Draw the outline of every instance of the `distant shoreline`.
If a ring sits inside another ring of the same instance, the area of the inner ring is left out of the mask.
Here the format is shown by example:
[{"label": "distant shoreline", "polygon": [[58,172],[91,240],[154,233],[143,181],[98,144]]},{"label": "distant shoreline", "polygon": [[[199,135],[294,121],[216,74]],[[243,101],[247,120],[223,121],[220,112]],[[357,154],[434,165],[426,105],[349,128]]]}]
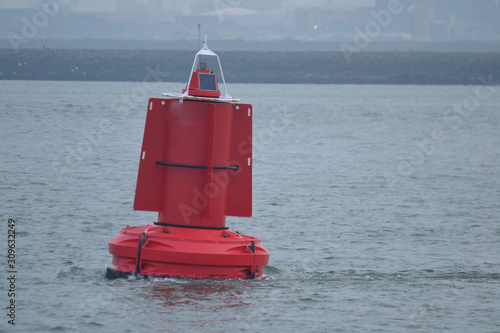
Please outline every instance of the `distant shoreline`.
[{"label": "distant shoreline", "polygon": [[[296,52],[274,51],[218,51],[227,82],[234,83],[306,83],[329,84],[406,84],[429,85],[467,85],[480,84],[479,77],[488,78],[491,74],[493,83],[497,85],[500,77],[500,53],[494,52],[474,53],[452,52],[367,52],[353,53],[348,61],[344,53],[335,51],[304,51]],[[108,81],[144,81],[149,75],[149,80],[159,80],[169,82],[186,82],[196,51],[176,50],[46,49],[0,49],[0,80]]]},{"label": "distant shoreline", "polygon": [[[197,51],[199,47],[199,41],[193,38],[189,39],[144,40],[110,39],[31,39],[15,44],[7,38],[0,38],[0,49],[9,49],[15,46],[21,49],[41,49],[45,48],[56,49],[82,49],[135,50],[186,50]],[[209,39],[209,44],[211,49],[217,52],[224,51],[286,51],[290,52],[313,51],[327,51],[332,52],[341,51],[342,43],[361,46],[352,39],[338,40],[307,41],[291,38],[268,40],[230,39]],[[362,50],[366,52],[444,52],[451,53],[456,52],[477,53],[500,52],[500,41],[418,41],[406,40],[383,41],[374,40],[362,45]]]}]

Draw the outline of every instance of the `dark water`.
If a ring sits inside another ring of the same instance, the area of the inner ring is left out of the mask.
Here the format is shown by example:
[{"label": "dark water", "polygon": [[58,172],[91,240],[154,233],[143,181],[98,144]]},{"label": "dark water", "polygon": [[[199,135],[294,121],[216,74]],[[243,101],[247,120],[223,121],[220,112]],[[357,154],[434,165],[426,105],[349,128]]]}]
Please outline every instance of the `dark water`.
[{"label": "dark water", "polygon": [[[104,271],[111,261],[106,242],[124,225],[142,225],[155,221],[155,213],[133,212],[132,205],[148,97],[167,91],[180,91],[182,84],[101,83],[0,81],[1,100],[0,109],[0,181],[2,234],[6,235],[8,218],[16,219],[17,238],[16,327],[7,324],[7,280],[2,278],[1,331],[38,332],[236,332],[499,332],[500,326],[500,87],[460,86],[253,85],[229,85],[229,92],[254,105],[254,216],[250,218],[227,218],[232,229],[260,238],[272,255],[263,281],[202,281],[167,279],[106,281]],[[3,278],[6,274],[7,236],[1,242]],[[453,105],[465,103],[467,108],[453,110]]]}]

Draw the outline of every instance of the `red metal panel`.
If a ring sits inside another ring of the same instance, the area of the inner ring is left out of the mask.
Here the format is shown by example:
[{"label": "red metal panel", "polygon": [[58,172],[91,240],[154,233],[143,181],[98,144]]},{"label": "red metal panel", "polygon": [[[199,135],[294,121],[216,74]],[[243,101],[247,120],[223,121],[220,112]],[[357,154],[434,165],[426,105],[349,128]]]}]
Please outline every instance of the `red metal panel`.
[{"label": "red metal panel", "polygon": [[230,173],[230,180],[228,188],[226,215],[248,217],[252,216],[252,166],[253,162],[252,157],[252,120],[253,114],[252,105],[248,104],[234,104],[233,123],[230,160],[231,165],[236,164],[240,166],[236,173]]},{"label": "red metal panel", "polygon": [[[134,210],[160,211],[159,222],[206,226],[224,226],[224,215],[241,216],[252,216],[252,107],[248,104],[215,103],[194,101],[165,100],[153,98],[149,102],[138,176]],[[192,169],[158,165],[156,161],[207,166],[207,169]],[[213,169],[213,166],[232,166],[236,164],[240,167],[237,171],[229,170]]]},{"label": "red metal panel", "polygon": [[166,136],[167,110],[170,104],[179,101],[169,100],[164,100],[156,98],[151,98],[148,103],[148,108],[142,147],[141,151],[134,206],[134,210],[153,211],[160,211],[160,206],[162,189],[162,185],[161,181],[164,169],[160,165],[156,165],[156,161],[162,161],[164,154],[164,145]]},{"label": "red metal panel", "polygon": [[230,157],[230,150],[233,108],[231,104],[194,101],[183,101],[176,111],[173,107],[174,103],[168,110],[168,132],[166,140],[164,162],[203,166],[205,169],[175,167],[167,166],[163,178],[163,184],[160,215],[159,213],[158,222],[207,227],[225,227],[227,186],[222,186],[216,182],[216,176],[219,170],[212,167],[217,166],[227,167]]}]

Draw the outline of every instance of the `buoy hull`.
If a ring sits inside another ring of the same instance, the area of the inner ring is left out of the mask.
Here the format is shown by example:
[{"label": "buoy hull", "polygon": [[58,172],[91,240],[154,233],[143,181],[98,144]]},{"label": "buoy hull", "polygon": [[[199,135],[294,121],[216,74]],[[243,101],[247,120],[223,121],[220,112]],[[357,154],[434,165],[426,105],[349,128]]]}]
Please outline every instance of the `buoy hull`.
[{"label": "buoy hull", "polygon": [[185,278],[224,280],[225,279],[244,279],[261,278],[263,274],[263,269],[269,260],[269,254],[257,238],[240,234],[230,229],[201,229],[150,224],[145,226],[122,228],[119,234],[109,241],[109,252],[113,255],[112,263],[107,270],[106,277],[111,278],[123,277],[132,274],[139,274],[145,276]]}]

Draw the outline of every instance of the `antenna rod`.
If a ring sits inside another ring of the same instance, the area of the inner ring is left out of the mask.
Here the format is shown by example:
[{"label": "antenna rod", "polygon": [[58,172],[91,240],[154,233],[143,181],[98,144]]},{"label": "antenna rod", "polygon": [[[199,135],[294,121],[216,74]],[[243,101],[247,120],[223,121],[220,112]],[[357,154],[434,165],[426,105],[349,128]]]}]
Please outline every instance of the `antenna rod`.
[{"label": "antenna rod", "polygon": [[201,25],[202,24],[198,23],[198,50],[201,49],[201,44],[200,46],[201,40]]}]

